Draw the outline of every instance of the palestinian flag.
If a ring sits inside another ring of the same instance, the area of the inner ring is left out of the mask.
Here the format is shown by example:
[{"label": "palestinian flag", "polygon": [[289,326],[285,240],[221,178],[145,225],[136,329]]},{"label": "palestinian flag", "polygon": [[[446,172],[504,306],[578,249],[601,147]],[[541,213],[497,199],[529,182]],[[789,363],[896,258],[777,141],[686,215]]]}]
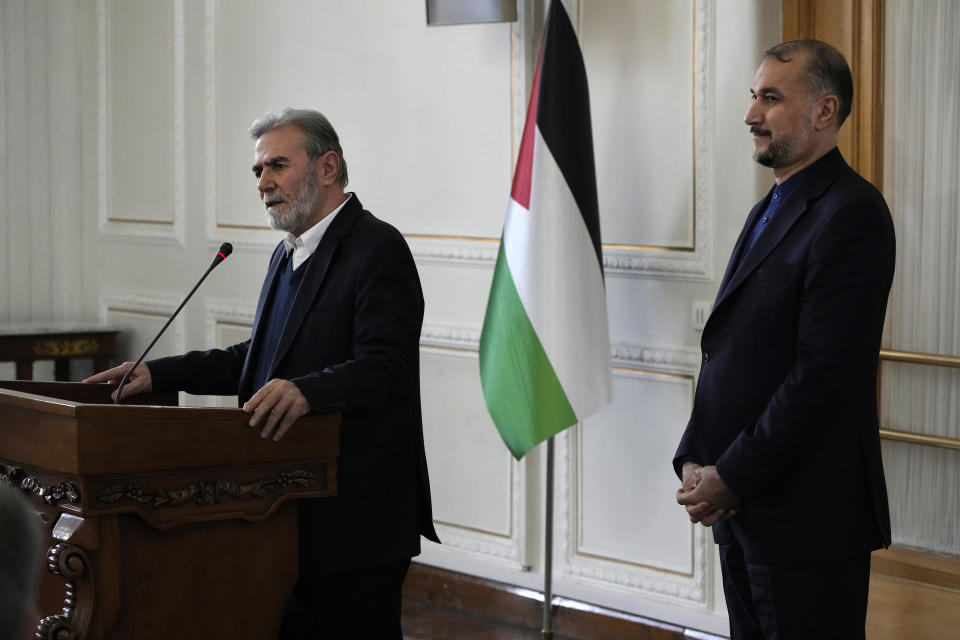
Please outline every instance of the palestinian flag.
[{"label": "palestinian flag", "polygon": [[488,410],[509,450],[518,460],[537,444],[609,405],[611,397],[609,343],[588,91],[585,68],[575,33],[561,2],[554,0],[548,14],[481,337],[479,354],[481,381]]}]

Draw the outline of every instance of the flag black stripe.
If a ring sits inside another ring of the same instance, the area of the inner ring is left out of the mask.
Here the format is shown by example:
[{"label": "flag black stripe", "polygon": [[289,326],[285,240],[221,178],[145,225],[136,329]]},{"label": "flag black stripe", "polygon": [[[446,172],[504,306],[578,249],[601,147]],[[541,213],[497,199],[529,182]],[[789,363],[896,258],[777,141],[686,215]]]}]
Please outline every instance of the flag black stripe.
[{"label": "flag black stripe", "polygon": [[561,1],[553,0],[548,14],[543,43],[537,123],[545,142],[567,183],[577,204],[591,238],[602,275],[603,269],[597,191],[587,79],[584,63],[576,35]]}]

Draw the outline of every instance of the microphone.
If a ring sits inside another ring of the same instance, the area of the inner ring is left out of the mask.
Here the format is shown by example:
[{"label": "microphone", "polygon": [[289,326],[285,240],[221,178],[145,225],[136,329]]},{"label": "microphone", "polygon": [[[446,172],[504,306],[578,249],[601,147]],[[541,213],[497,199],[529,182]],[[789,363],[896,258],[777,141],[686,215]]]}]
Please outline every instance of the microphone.
[{"label": "microphone", "polygon": [[230,243],[223,243],[220,247],[212,263],[169,318],[147,347],[132,366],[122,378],[118,386],[115,399],[113,404],[119,404],[122,390],[131,374],[142,361],[164,332],[213,269],[227,258],[232,252],[233,248]]}]

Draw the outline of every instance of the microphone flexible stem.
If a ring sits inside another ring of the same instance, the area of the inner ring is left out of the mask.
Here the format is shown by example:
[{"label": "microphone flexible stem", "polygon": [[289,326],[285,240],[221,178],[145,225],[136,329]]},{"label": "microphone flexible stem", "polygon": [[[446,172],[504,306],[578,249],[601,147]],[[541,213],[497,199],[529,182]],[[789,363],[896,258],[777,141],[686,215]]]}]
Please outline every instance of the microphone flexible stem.
[{"label": "microphone flexible stem", "polygon": [[143,360],[150,350],[155,344],[192,296],[210,273],[222,260],[222,258],[214,261],[186,296],[174,312],[168,319],[161,329],[129,370],[123,376],[118,386],[114,403],[119,405],[122,391],[130,375]]}]

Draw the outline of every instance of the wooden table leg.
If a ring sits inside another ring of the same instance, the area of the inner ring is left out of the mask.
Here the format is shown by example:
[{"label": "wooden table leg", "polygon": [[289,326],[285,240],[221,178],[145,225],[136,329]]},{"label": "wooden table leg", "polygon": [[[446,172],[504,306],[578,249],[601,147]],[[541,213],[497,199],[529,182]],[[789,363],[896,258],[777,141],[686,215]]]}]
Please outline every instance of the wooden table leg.
[{"label": "wooden table leg", "polygon": [[23,380],[32,380],[33,362],[32,360],[18,360],[16,363],[16,379]]}]

